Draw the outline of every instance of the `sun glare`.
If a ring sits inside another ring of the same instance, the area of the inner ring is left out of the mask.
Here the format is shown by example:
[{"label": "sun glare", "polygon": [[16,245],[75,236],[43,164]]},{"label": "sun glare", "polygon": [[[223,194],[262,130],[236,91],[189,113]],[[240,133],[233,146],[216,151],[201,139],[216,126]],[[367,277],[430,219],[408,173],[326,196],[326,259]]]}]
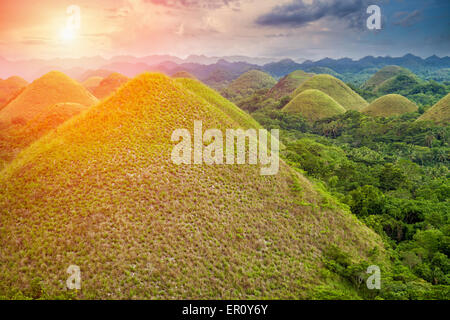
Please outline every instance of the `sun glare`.
[{"label": "sun glare", "polygon": [[60,33],[60,38],[64,43],[68,43],[73,41],[75,38],[75,30],[65,27],[67,28],[63,28]]}]

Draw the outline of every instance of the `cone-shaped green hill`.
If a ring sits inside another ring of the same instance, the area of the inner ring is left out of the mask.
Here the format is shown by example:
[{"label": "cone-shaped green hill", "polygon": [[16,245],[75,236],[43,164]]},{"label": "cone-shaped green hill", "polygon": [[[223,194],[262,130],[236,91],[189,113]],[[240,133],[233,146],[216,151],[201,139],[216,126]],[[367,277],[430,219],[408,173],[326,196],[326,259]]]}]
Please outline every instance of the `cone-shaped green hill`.
[{"label": "cone-shaped green hill", "polygon": [[311,89],[316,89],[321,91],[325,93],[332,98],[347,110],[353,110],[360,111],[369,104],[366,101],[343,82],[340,80],[330,75],[322,74],[321,75],[317,75],[309,79],[302,84],[295,90],[294,95],[295,96],[306,90]]},{"label": "cone-shaped green hill", "polygon": [[52,130],[56,129],[60,125],[69,119],[87,109],[89,107],[75,103],[60,103],[43,108],[42,112],[32,119],[25,123],[10,125],[0,130],[0,166],[2,169],[4,165],[14,159],[18,153],[35,141]]},{"label": "cone-shaped green hill", "polygon": [[293,299],[313,297],[316,289],[339,291],[348,298],[357,298],[356,293],[325,271],[322,260],[324,251],[332,244],[351,254],[355,261],[367,258],[375,247],[379,247],[380,259],[385,259],[381,239],[344,209],[337,207],[331,198],[317,192],[310,182],[281,162],[278,175],[261,177],[258,165],[174,165],[170,156],[174,143],[170,141],[173,130],[183,128],[192,129],[194,120],[202,120],[204,128],[228,129],[247,126],[194,92],[198,90],[161,75],[143,74],[130,81],[109,98],[68,121],[29,147],[0,173],[0,240],[2,244],[0,259],[0,296],[10,296],[22,292],[29,295],[32,281],[40,277],[43,290],[51,297],[63,294],[68,265],[78,265],[81,271],[82,288],[78,296],[82,298],[213,299],[289,298]]},{"label": "cone-shaped green hill", "polygon": [[227,98],[234,99],[238,99],[250,96],[258,90],[263,89],[269,89],[273,87],[277,82],[273,77],[266,73],[258,70],[251,70],[246,72],[236,79],[232,81],[224,91]]},{"label": "cone-shaped green hill", "polygon": [[450,94],[448,94],[438,102],[420,117],[417,121],[424,121],[429,120],[434,122],[437,124],[441,124],[446,125],[450,123]]},{"label": "cone-shaped green hill", "polygon": [[381,69],[377,72],[370,78],[366,81],[362,88],[366,90],[374,90],[379,86],[385,81],[394,77],[401,75],[412,75],[411,71],[408,70],[404,68],[397,66],[394,65],[390,66],[386,66]]},{"label": "cone-shaped green hill", "polygon": [[346,111],[343,107],[332,98],[326,94],[318,90],[313,89],[309,89],[302,92],[298,95],[285,106],[282,110],[286,112],[293,113],[299,113],[305,118],[310,121],[315,121],[326,118],[332,117],[332,116],[345,113]]},{"label": "cone-shaped green hill", "polygon": [[315,75],[312,73],[307,73],[301,70],[297,70],[282,78],[267,94],[267,96],[276,99],[280,99],[293,93],[297,87],[310,78]]},{"label": "cone-shaped green hill", "polygon": [[129,80],[128,77],[118,73],[112,73],[98,83],[98,86],[92,89],[93,94],[99,99],[102,99],[107,97],[117,90],[117,89]]},{"label": "cone-shaped green hill", "polygon": [[0,122],[8,123],[14,119],[20,118],[26,121],[32,119],[42,113],[44,109],[53,104],[70,102],[73,103],[78,103],[86,106],[90,106],[97,103],[98,100],[79,83],[61,72],[52,71],[31,83],[12,101],[0,111]]},{"label": "cone-shaped green hill", "polygon": [[367,114],[371,116],[386,117],[401,115],[405,113],[414,112],[418,110],[418,107],[412,102],[408,99],[400,95],[396,94],[390,94],[379,98],[372,102],[369,106],[365,108],[362,112]]}]

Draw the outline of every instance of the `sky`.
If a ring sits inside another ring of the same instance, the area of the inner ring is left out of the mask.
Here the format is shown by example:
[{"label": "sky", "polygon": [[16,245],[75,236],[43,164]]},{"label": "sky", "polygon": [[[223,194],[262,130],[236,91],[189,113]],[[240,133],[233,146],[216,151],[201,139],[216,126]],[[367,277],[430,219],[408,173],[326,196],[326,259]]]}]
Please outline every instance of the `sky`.
[{"label": "sky", "polygon": [[[445,56],[450,55],[450,1],[446,0],[95,0],[20,0],[10,1],[0,0],[0,56],[11,60],[37,58],[64,58],[68,57],[132,55],[137,57],[155,54],[169,54],[184,57],[193,54],[212,56],[241,55],[256,57],[307,59],[317,60],[325,57],[338,58],[344,57],[359,58],[369,55],[378,56],[400,56],[409,53],[424,57],[432,55]],[[366,25],[368,5],[377,5],[381,8],[382,21],[380,30],[369,30]],[[74,10],[67,12],[70,6],[79,8],[79,25]]]}]

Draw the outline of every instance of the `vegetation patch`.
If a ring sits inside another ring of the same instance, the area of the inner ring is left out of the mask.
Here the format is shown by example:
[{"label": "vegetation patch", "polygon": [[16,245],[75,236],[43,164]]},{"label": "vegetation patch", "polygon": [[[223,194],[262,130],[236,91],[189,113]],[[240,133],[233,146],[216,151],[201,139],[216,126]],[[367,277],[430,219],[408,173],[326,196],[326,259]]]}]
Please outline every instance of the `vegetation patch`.
[{"label": "vegetation patch", "polygon": [[286,112],[293,113],[299,113],[305,118],[310,121],[315,121],[321,119],[330,117],[347,112],[343,107],[332,98],[326,94],[321,91],[313,89],[309,89],[304,91],[299,94],[285,106],[282,110]]},{"label": "vegetation patch", "polygon": [[411,75],[412,73],[408,70],[399,66],[391,65],[392,66],[388,66],[384,67],[375,73],[371,78],[366,81],[362,87],[362,89],[367,90],[373,91],[377,89],[377,87],[387,80],[400,75]]},{"label": "vegetation patch", "polygon": [[432,121],[437,124],[446,125],[450,124],[450,94],[448,94],[421,116],[418,120],[419,121]]},{"label": "vegetation patch", "polygon": [[273,77],[266,73],[258,70],[250,70],[241,75],[240,77],[232,81],[222,92],[225,97],[235,102],[247,97],[251,96],[255,91],[262,89],[269,89],[273,87],[277,82]]},{"label": "vegetation patch", "polygon": [[296,96],[302,92],[309,89],[314,89],[319,90],[331,97],[343,107],[347,110],[355,110],[360,111],[369,104],[342,81],[330,75],[316,75],[306,81],[297,88],[294,93],[294,96]]},{"label": "vegetation patch", "polygon": [[293,72],[280,79],[278,83],[267,92],[267,97],[275,99],[280,99],[284,97],[289,96],[293,93],[298,86],[308,79],[315,75],[312,73],[307,73],[301,70],[297,70]]},{"label": "vegetation patch", "polygon": [[14,76],[4,80],[0,78],[0,110],[16,97],[20,94],[23,89],[28,85],[28,82],[21,78],[22,77]]},{"label": "vegetation patch", "polygon": [[415,104],[406,98],[400,95],[396,94],[390,94],[385,96],[384,96],[377,99],[368,106],[362,112],[372,116],[385,117],[396,116],[412,112],[417,112],[418,108]]},{"label": "vegetation patch", "polygon": [[97,103],[98,100],[79,83],[60,72],[52,71],[33,82],[24,89],[22,93],[18,96],[0,111],[0,121],[8,125],[13,121],[27,121],[33,119],[44,111],[48,106],[59,103],[67,103],[65,102],[78,103],[87,106],[91,106]]},{"label": "vegetation patch", "polygon": [[[379,247],[381,264],[386,258],[381,238],[345,210],[319,207],[322,197],[307,179],[281,162],[279,174],[272,176],[261,176],[257,165],[218,166],[198,165],[174,165],[170,159],[172,147],[171,134],[176,128],[190,128],[195,120],[200,120],[209,127],[221,130],[251,125],[238,111],[228,113],[235,105],[220,106],[221,97],[201,87],[195,80],[185,79],[173,80],[162,75],[144,74],[130,81],[109,98],[66,122],[31,145],[0,173],[0,238],[2,243],[0,259],[0,297],[60,297],[64,291],[67,266],[74,264],[81,267],[82,289],[76,293],[77,298],[218,299],[295,299],[312,297],[314,287],[325,284],[327,280],[321,276],[322,254],[329,243],[334,243],[357,261],[366,259],[374,246]],[[353,290],[345,297],[356,298],[358,293]]]},{"label": "vegetation patch", "polygon": [[98,86],[92,89],[93,94],[99,99],[103,99],[109,96],[129,80],[127,77],[118,73],[111,73],[111,74],[104,78],[98,85]]}]

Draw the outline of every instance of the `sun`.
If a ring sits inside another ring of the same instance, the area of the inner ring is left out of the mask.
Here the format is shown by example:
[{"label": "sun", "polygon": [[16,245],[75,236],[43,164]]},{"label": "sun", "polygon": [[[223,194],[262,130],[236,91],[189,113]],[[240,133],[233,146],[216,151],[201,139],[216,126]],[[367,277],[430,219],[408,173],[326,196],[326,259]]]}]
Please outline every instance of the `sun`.
[{"label": "sun", "polygon": [[74,29],[65,27],[66,28],[61,29],[60,34],[60,38],[64,43],[68,43],[73,41],[75,38],[76,34]]}]

